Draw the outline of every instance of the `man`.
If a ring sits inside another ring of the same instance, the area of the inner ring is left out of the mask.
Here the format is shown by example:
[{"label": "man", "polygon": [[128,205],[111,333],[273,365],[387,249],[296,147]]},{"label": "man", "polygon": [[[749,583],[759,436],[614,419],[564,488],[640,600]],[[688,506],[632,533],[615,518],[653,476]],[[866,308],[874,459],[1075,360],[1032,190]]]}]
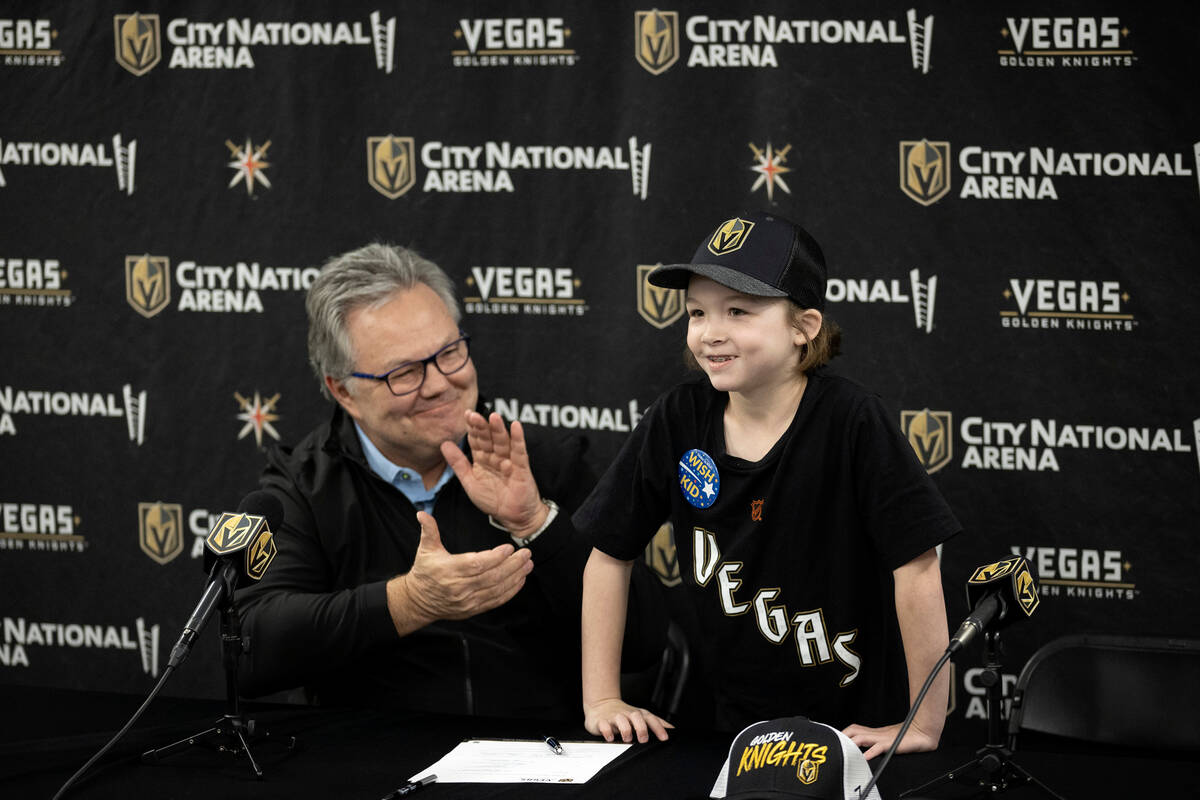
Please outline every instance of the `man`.
[{"label": "man", "polygon": [[[372,244],[327,262],[307,295],[309,358],[326,395],[337,402],[333,417],[293,447],[272,448],[260,483],[283,502],[284,518],[276,537],[279,553],[260,583],[237,594],[248,651],[239,669],[240,692],[251,697],[302,685],[318,702],[380,705],[453,713],[569,718],[577,715],[581,575],[589,547],[575,531],[570,514],[589,492],[594,477],[583,463],[584,440],[527,435],[518,421],[508,431],[498,414],[483,417],[469,337],[458,326],[460,314],[451,281],[438,266],[403,248]],[[653,606],[630,614],[631,664],[660,654],[666,619]]]}]

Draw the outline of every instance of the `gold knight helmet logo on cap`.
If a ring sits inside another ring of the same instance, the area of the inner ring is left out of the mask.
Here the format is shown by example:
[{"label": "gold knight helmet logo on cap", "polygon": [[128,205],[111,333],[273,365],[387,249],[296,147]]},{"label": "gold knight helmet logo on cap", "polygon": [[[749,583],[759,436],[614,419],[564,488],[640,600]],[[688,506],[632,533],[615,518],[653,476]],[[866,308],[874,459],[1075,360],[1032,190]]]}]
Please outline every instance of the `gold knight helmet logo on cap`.
[{"label": "gold knight helmet logo on cap", "polygon": [[140,502],[138,506],[139,546],[145,554],[160,565],[164,565],[178,556],[183,551],[182,507],[178,504]]},{"label": "gold knight helmet logo on cap", "polygon": [[658,75],[668,69],[677,61],[679,54],[679,26],[678,13],[671,11],[661,11],[655,10],[635,12],[635,57],[638,63],[651,74]]},{"label": "gold knight helmet logo on cap", "polygon": [[943,141],[932,142],[924,139],[918,141],[900,141],[900,187],[905,194],[918,203],[928,206],[940,200],[950,189],[951,162],[950,143]]},{"label": "gold knight helmet logo on cap", "polygon": [[707,245],[707,249],[715,255],[721,256],[736,251],[742,247],[756,223],[735,217],[721,224],[714,233]]},{"label": "gold knight helmet logo on cap", "polygon": [[114,14],[114,29],[115,59],[117,63],[135,76],[141,76],[156,66],[161,58],[161,41],[158,14],[141,14],[136,12],[130,15]]},{"label": "gold knight helmet logo on cap", "polygon": [[170,303],[170,266],[168,257],[145,254],[140,256],[126,256],[125,263],[126,289],[126,298],[129,305],[145,317],[150,318],[162,311]]},{"label": "gold knight helmet logo on cap", "polygon": [[411,137],[398,137],[390,135],[379,137],[367,137],[367,157],[368,179],[371,186],[390,199],[395,199],[406,193],[415,183],[415,140]]}]

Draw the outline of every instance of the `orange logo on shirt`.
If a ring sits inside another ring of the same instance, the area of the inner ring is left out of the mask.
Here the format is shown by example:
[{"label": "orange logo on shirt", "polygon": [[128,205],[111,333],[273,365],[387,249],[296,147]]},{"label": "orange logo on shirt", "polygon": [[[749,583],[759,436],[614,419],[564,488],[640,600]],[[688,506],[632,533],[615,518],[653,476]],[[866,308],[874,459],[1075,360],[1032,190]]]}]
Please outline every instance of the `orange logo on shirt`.
[{"label": "orange logo on shirt", "polygon": [[751,500],[751,518],[753,521],[760,522],[762,521],[762,512],[764,501],[764,499]]}]

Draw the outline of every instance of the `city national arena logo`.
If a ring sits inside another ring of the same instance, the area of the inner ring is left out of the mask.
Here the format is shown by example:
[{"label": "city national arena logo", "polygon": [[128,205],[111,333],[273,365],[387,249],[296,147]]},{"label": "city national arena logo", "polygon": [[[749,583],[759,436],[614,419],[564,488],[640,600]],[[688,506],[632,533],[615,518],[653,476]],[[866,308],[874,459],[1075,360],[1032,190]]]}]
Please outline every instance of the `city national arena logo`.
[{"label": "city national arena logo", "polygon": [[637,399],[630,400],[625,407],[609,407],[587,406],[553,403],[530,402],[514,398],[494,398],[491,404],[492,409],[506,419],[546,427],[627,433],[633,430],[643,416]]},{"label": "city national arena logo", "polygon": [[142,76],[155,67],[161,59],[161,35],[158,14],[141,14],[136,12],[132,14],[116,14],[113,18],[115,57],[117,63],[135,76]]},{"label": "city national arena logo", "polygon": [[175,17],[160,24],[160,15],[139,13],[117,14],[113,17],[115,62],[135,76],[143,76],[159,64],[163,55],[163,34],[170,47],[168,69],[252,69],[256,67],[254,56],[264,48],[298,47],[302,48],[356,46],[371,47],[378,69],[390,74],[393,70],[396,33],[395,17],[383,19],[379,11],[372,11],[365,27],[363,22],[274,20],[266,21],[231,17],[214,22]]},{"label": "city national arena logo", "polygon": [[236,419],[244,424],[237,436],[238,441],[253,433],[257,448],[262,448],[263,436],[264,432],[276,440],[280,440],[280,435],[272,424],[280,419],[280,415],[275,411],[281,394],[276,393],[264,401],[259,392],[255,390],[252,399],[243,396],[236,391],[233,395],[240,409]]},{"label": "city national arena logo", "polygon": [[951,152],[949,142],[923,139],[918,141],[901,141],[899,145],[900,167],[900,189],[911,199],[925,206],[932,205],[948,193],[951,185]]},{"label": "city national arena logo", "polygon": [[23,502],[0,502],[0,550],[22,550],[48,552],[84,552],[89,544],[80,532],[81,520],[69,504],[28,503]]},{"label": "city national arena logo", "polygon": [[59,34],[49,19],[18,19],[6,18],[0,20],[0,61],[4,66],[55,67],[60,66],[64,60],[62,51],[54,46]]},{"label": "city national arena logo", "polygon": [[786,57],[799,46],[858,45],[908,45],[912,68],[922,74],[929,73],[934,18],[931,14],[921,18],[915,9],[908,9],[904,19],[788,19],[770,13],[738,18],[715,18],[704,15],[692,15],[681,24],[678,12],[654,9],[634,11],[634,57],[638,64],[653,75],[660,75],[675,64],[680,55],[681,31],[687,42],[687,68],[779,68],[780,52]]},{"label": "city national arena logo", "polygon": [[451,50],[452,64],[456,67],[491,67],[574,66],[580,57],[576,51],[566,45],[573,32],[561,17],[495,17],[491,18],[462,18],[452,35],[461,46]]},{"label": "city national arena logo", "polygon": [[139,546],[143,553],[160,565],[165,565],[181,554],[184,548],[183,512],[181,505],[159,502],[139,502],[137,510],[138,518],[138,538]]},{"label": "city national arena logo", "polygon": [[656,328],[663,329],[682,317],[686,311],[685,304],[686,290],[655,286],[647,280],[650,273],[662,264],[662,262],[651,265],[636,265],[637,287],[637,309],[640,316],[647,322]]},{"label": "city national arena logo", "polygon": [[257,261],[239,261],[231,265],[206,265],[190,259],[180,260],[172,271],[170,257],[144,254],[125,256],[126,299],[129,306],[146,318],[154,317],[170,305],[173,296],[172,282],[178,287],[177,311],[217,313],[264,313],[263,294],[267,292],[305,293],[319,274],[319,269],[314,267],[261,266]]},{"label": "city national arena logo", "polygon": [[145,617],[136,618],[134,627],[103,624],[48,622],[6,616],[2,618],[3,639],[0,643],[0,666],[29,668],[31,664],[29,653],[43,652],[48,648],[115,650],[130,650],[139,652],[144,673],[152,677],[158,676],[160,625],[147,625]]},{"label": "city national arena logo", "polygon": [[56,306],[69,307],[75,301],[72,292],[64,286],[68,273],[56,258],[0,258],[0,306],[28,306],[39,307]]},{"label": "city national arena logo", "polygon": [[122,391],[123,403],[119,403],[116,395],[109,393],[78,391],[56,391],[15,389],[10,384],[0,389],[0,435],[17,435],[16,416],[93,417],[124,418],[127,424],[129,440],[140,446],[144,441],[147,394],[145,390],[135,393],[130,384],[124,384]]},{"label": "city national arena logo", "polygon": [[915,325],[918,330],[931,334],[933,326],[938,277],[934,275],[925,280],[921,280],[920,271],[915,268],[909,271],[908,290],[906,294],[899,279],[831,278],[827,281],[825,296],[828,303],[865,303],[912,304]]},{"label": "city national arena logo", "polygon": [[[118,190],[132,196],[135,187],[136,139],[124,144],[119,133],[111,138],[111,155],[107,143],[5,141],[0,138],[0,166],[71,167],[114,167]],[[8,186],[4,171],[0,168],[0,187]]]},{"label": "city national arena logo", "polygon": [[953,426],[951,412],[933,411],[927,408],[919,411],[910,411],[906,410],[901,412],[901,429],[917,456],[919,461],[929,474],[933,474],[951,462],[953,451]]},{"label": "city national arena logo", "polygon": [[[1189,440],[1187,428],[1170,426],[1075,423],[1049,418],[1031,418],[1019,421],[995,420],[960,413],[958,436],[964,445],[960,468],[990,471],[1063,471],[1060,461],[1072,451],[1106,451],[1128,459],[1143,454],[1185,454],[1200,458],[1200,418],[1191,422],[1193,436]],[[953,429],[951,412],[937,411],[901,411],[901,428],[921,463],[931,474],[950,463],[953,451]],[[1089,452],[1070,460],[1066,466],[1097,462]]]},{"label": "city national arena logo", "polygon": [[455,144],[433,139],[417,145],[413,137],[390,135],[367,137],[367,178],[370,186],[389,199],[397,199],[415,187],[418,181],[417,164],[424,170],[421,191],[458,194],[516,192],[515,176],[528,169],[561,172],[629,172],[633,194],[643,201],[647,198],[652,144],[640,144],[637,137],[630,137],[625,147],[604,145],[521,145],[506,141],[488,141],[481,144]]},{"label": "city national arena logo", "polygon": [[[1112,178],[1167,177],[1200,177],[1200,141],[1190,145],[1196,168],[1192,168],[1185,151],[1073,151],[1051,146],[1031,146],[1020,150],[971,144],[957,147],[957,171],[963,175],[958,197],[962,199],[993,200],[1059,200],[1059,184],[1071,184],[1076,180],[1101,179],[1110,184]],[[943,198],[951,189],[951,146],[949,142],[924,139],[899,142],[900,189],[915,202],[928,206]]]},{"label": "city national arena logo", "polygon": [[635,12],[635,58],[638,64],[652,75],[660,74],[675,64],[679,57],[679,12],[651,10]]},{"label": "city national arena logo", "polygon": [[396,199],[410,190],[416,183],[415,164],[415,143],[412,137],[387,136],[367,137],[367,160],[368,182],[372,187],[389,199]]},{"label": "city national arena logo", "polygon": [[997,52],[1001,67],[1040,68],[1099,68],[1130,67],[1137,61],[1137,57],[1129,46],[1130,30],[1117,16],[1059,17],[1006,17],[1000,32],[1005,44]]}]

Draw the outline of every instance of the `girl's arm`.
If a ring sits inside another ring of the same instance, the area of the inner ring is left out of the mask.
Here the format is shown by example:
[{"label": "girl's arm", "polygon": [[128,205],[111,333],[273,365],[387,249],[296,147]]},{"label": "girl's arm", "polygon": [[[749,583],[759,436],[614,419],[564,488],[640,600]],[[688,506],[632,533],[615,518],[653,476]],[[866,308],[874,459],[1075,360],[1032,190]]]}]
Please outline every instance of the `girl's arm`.
[{"label": "girl's arm", "polygon": [[619,734],[621,741],[630,742],[635,735],[639,742],[647,742],[651,731],[660,740],[667,740],[667,728],[674,727],[647,710],[629,705],[621,700],[620,679],[621,652],[632,562],[616,559],[594,548],[585,567],[582,600],[582,692],[586,730],[611,742]]}]

